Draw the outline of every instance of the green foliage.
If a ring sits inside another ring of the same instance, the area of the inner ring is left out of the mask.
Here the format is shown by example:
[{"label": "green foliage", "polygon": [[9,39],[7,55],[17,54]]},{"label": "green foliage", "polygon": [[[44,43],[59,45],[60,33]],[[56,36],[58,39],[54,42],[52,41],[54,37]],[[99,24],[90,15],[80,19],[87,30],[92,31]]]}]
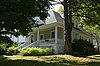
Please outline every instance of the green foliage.
[{"label": "green foliage", "polygon": [[17,47],[14,46],[12,46],[8,48],[6,53],[8,54],[6,55],[14,55],[18,53],[19,52],[18,49],[16,50],[13,49]]},{"label": "green foliage", "polygon": [[83,56],[90,55],[94,52],[94,48],[93,44],[85,40],[79,39],[81,40],[75,40],[73,44],[72,45],[73,53],[74,51],[75,55]]},{"label": "green foliage", "polygon": [[1,55],[5,54],[6,50],[5,47],[1,46],[0,47],[0,55]]},{"label": "green foliage", "polygon": [[6,43],[0,43],[0,55],[5,54],[6,54],[7,48],[11,45],[8,43],[9,44]]},{"label": "green foliage", "polygon": [[48,48],[42,49],[37,47],[35,48],[29,48],[21,50],[20,54],[21,53],[22,55],[29,56],[27,55],[32,56],[40,56],[45,55],[49,55],[53,54],[53,50]]},{"label": "green foliage", "polygon": [[46,49],[42,49],[42,55],[49,55],[53,54],[53,49],[45,48]]},{"label": "green foliage", "polygon": [[7,36],[0,36],[0,43],[13,43],[11,39]]},{"label": "green foliage", "polygon": [[18,52],[18,50],[15,50],[13,49],[19,45],[15,42],[16,43],[0,43],[0,55],[9,54],[9,55],[12,54],[17,54],[14,52]]},{"label": "green foliage", "polygon": [[99,11],[100,7],[100,1],[98,0],[99,1],[95,0],[76,0],[75,6],[74,4],[73,4],[75,7],[75,9],[73,9],[73,14],[77,16],[80,16],[83,21],[88,25],[100,25],[100,15]]},{"label": "green foliage", "polygon": [[94,37],[99,38],[100,38],[100,29],[98,25],[90,26],[84,25],[84,27],[83,27],[87,32],[91,33]]},{"label": "green foliage", "polygon": [[10,45],[13,46],[18,47],[18,43],[16,42],[12,42],[14,43]]},{"label": "green foliage", "polygon": [[[2,35],[9,35],[7,34],[13,35],[17,37],[20,35],[24,35],[26,36],[32,29],[34,22],[33,18],[37,16],[41,18],[41,19],[45,19],[46,18],[48,14],[48,10],[51,8],[49,8],[50,2],[49,4],[48,0],[0,0],[0,41],[1,43]],[[4,29],[6,30],[3,30]]]},{"label": "green foliage", "polygon": [[[91,25],[99,25],[100,26],[100,15],[99,11],[100,7],[100,0],[73,0],[69,0],[68,3],[69,4],[68,8],[71,7],[70,9],[72,12],[72,16],[80,17],[84,23],[85,23],[90,26]],[[62,13],[64,10],[65,9],[63,9],[60,7],[59,6],[58,12]],[[71,6],[69,3],[71,1]],[[99,27],[99,28],[100,28],[100,27]]]}]

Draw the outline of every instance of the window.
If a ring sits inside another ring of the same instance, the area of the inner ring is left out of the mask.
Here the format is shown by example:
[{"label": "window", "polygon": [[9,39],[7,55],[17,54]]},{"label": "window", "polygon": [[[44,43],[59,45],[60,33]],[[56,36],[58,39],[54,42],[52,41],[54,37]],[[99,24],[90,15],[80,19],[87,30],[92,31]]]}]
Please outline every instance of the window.
[{"label": "window", "polygon": [[40,36],[40,40],[43,40],[44,39],[44,35],[42,33]]},{"label": "window", "polygon": [[53,32],[55,31],[51,32],[51,38],[55,38],[55,32]]}]

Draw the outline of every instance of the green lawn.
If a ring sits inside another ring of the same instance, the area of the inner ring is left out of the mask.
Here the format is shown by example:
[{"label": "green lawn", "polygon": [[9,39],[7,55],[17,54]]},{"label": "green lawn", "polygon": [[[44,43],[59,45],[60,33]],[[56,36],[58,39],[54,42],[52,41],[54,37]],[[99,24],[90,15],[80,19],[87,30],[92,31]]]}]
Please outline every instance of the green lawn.
[{"label": "green lawn", "polygon": [[92,57],[94,56],[92,56],[87,58],[77,57],[72,56],[68,55],[54,55],[50,56],[19,56],[6,58],[4,57],[5,58],[0,58],[0,66],[100,66],[100,60],[98,59],[100,56],[99,55],[97,56]]}]

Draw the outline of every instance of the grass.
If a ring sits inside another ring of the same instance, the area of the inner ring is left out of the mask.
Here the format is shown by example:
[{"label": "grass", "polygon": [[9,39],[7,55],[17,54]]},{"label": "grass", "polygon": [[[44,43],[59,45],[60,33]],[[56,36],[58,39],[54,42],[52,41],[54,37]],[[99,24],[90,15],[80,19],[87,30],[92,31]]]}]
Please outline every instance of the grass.
[{"label": "grass", "polygon": [[97,55],[86,57],[88,58],[78,57],[77,57],[69,55],[52,55],[50,56],[23,56],[9,57],[4,57],[0,58],[0,66],[100,66],[100,60],[96,58],[100,58],[100,55],[96,56]]}]

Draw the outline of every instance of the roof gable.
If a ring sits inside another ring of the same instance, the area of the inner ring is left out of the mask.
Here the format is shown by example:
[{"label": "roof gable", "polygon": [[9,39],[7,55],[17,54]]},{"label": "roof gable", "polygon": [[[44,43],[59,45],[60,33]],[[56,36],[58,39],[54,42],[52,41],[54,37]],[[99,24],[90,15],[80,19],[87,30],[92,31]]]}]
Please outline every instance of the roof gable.
[{"label": "roof gable", "polygon": [[56,22],[63,22],[63,19],[60,14],[54,11],[50,11],[48,12],[50,16],[49,15],[45,21],[46,24],[48,24]]}]

